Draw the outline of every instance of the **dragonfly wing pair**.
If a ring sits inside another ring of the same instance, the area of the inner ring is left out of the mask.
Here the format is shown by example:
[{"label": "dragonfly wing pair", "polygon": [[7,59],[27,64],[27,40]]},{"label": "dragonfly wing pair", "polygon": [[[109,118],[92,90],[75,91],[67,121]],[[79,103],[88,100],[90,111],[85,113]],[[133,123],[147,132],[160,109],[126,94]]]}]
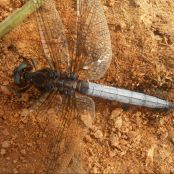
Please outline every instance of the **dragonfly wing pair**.
[{"label": "dragonfly wing pair", "polygon": [[[75,20],[75,26],[72,26],[70,33],[73,38],[71,43],[67,38],[66,31],[60,16],[60,14],[57,10],[53,0],[45,0],[43,6],[36,11],[36,17],[41,40],[45,56],[44,60],[48,65],[52,69],[63,72],[70,72],[78,75],[80,79],[87,80],[97,80],[103,76],[110,64],[112,56],[111,44],[109,31],[102,6],[98,0],[76,0],[74,11],[76,11]],[[47,173],[53,173],[57,171],[64,171],[78,148],[79,141],[83,131],[79,128],[90,127],[93,119],[95,116],[95,105],[92,99],[88,97],[76,94],[75,96],[62,96],[62,100],[61,104],[57,102],[57,108],[59,119],[57,123],[57,130],[54,137],[55,137],[49,148],[49,156],[46,160],[47,169],[46,170]],[[47,101],[42,102],[45,104],[50,105],[56,101],[54,96],[60,94],[55,94],[53,93],[47,97]],[[61,148],[64,141],[64,148]],[[58,4],[61,5],[61,0]]]},{"label": "dragonfly wing pair", "polygon": [[[71,35],[75,34],[76,36],[75,40],[72,46],[70,43],[69,47],[67,42],[65,28],[62,21],[58,11],[53,0],[45,0],[45,2],[41,8],[36,12],[38,26],[46,61],[48,62],[50,67],[60,71],[70,71],[80,76],[81,79],[95,80],[99,79],[104,75],[108,68],[110,64],[112,56],[111,42],[110,35],[108,27],[103,8],[99,0],[77,0],[76,8],[77,12],[76,19],[76,26],[72,26]],[[73,53],[70,58],[69,52]],[[61,4],[61,2],[58,3]]]}]

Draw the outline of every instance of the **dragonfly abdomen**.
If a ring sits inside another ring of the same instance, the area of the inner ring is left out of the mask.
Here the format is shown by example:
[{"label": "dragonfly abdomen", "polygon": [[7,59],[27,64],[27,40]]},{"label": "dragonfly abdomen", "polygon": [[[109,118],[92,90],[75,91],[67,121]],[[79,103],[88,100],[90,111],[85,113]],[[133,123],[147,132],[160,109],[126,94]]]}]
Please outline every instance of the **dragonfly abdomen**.
[{"label": "dragonfly abdomen", "polygon": [[130,104],[152,108],[168,108],[166,109],[174,108],[174,106],[173,104],[169,102],[158,98],[153,96],[148,95],[141,93],[123,89],[112,87],[107,86],[89,82],[89,85],[88,90],[86,90],[85,94],[92,96],[98,97],[110,100],[114,100],[120,102]]}]

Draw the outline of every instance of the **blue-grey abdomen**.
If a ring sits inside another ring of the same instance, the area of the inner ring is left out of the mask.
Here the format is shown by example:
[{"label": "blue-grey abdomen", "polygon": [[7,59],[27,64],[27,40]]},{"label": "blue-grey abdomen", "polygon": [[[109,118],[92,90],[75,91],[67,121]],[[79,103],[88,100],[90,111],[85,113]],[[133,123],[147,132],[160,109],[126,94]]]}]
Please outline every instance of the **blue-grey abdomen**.
[{"label": "blue-grey abdomen", "polygon": [[141,93],[123,89],[112,87],[107,86],[89,82],[89,84],[88,88],[85,93],[86,94],[92,96],[99,97],[105,99],[112,100],[124,103],[147,107],[152,108],[174,108],[174,104],[171,103],[167,101],[148,95]]}]

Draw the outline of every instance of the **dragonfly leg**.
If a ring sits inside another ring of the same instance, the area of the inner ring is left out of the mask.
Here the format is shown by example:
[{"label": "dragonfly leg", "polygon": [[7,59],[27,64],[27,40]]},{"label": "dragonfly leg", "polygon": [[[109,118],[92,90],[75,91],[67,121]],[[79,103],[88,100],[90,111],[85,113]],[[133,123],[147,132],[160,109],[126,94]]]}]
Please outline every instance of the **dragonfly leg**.
[{"label": "dragonfly leg", "polygon": [[36,72],[37,69],[36,66],[37,62],[32,58],[30,58],[30,61]]},{"label": "dragonfly leg", "polygon": [[71,80],[77,80],[77,75],[76,75],[73,73],[68,73],[64,72],[60,74],[60,76],[62,79],[66,79],[67,78]]},{"label": "dragonfly leg", "polygon": [[17,90],[14,88],[10,86],[6,85],[0,85],[0,89],[1,93],[3,93],[5,95],[9,96],[14,95],[18,95]]},{"label": "dragonfly leg", "polygon": [[73,96],[75,93],[76,92],[72,89],[66,89],[64,93],[65,95],[69,96]]},{"label": "dragonfly leg", "polygon": [[77,80],[77,75],[73,74],[75,73],[70,73],[69,76],[70,79],[73,80]]}]

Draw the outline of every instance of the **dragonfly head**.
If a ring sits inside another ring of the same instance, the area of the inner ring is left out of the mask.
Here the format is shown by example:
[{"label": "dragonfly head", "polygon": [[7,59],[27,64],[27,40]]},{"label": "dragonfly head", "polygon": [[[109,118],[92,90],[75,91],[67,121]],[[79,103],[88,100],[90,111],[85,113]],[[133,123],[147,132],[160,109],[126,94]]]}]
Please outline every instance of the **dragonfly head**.
[{"label": "dragonfly head", "polygon": [[31,72],[33,68],[33,67],[30,63],[29,61],[25,60],[17,67],[16,67],[14,71],[13,72],[14,83],[19,86],[22,87],[26,87],[28,84],[27,79],[26,81],[25,75],[27,72]]}]

